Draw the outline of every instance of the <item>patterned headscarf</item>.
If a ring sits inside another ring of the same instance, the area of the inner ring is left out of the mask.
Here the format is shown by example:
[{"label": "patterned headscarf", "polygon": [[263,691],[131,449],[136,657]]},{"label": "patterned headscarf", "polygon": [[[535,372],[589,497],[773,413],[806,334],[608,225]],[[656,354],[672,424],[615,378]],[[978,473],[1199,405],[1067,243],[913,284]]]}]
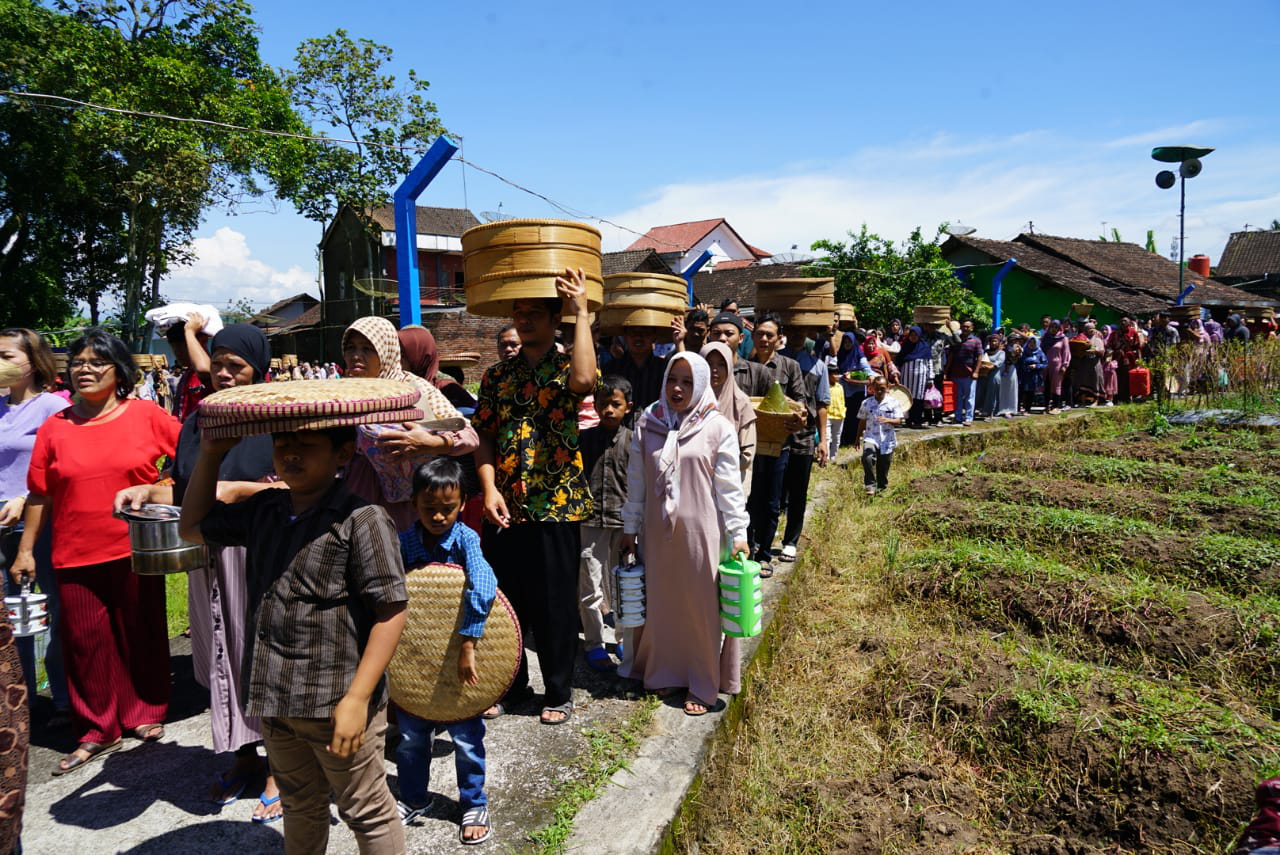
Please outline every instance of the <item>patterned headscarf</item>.
[{"label": "patterned headscarf", "polygon": [[[659,460],[655,488],[656,495],[663,501],[663,516],[669,528],[674,528],[676,515],[680,501],[680,470],[679,449],[681,441],[695,434],[717,411],[717,401],[710,382],[710,369],[705,359],[697,353],[676,352],[669,359],[664,373],[661,398],[644,411],[644,428],[666,436]],[[666,389],[671,370],[680,361],[688,362],[693,376],[692,405],[682,412],[673,409],[667,399]]]}]

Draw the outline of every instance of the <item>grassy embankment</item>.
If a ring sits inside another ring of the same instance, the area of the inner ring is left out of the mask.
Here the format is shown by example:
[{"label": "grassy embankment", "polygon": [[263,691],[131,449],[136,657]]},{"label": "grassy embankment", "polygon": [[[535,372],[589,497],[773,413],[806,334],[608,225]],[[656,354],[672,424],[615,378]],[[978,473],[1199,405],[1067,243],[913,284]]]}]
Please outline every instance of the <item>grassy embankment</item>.
[{"label": "grassy embankment", "polygon": [[1052,425],[1021,425],[977,452],[914,446],[895,465],[894,488],[870,503],[862,494],[860,467],[847,467],[825,474],[826,505],[808,527],[811,539],[760,656],[749,672],[741,717],[713,750],[713,757],[666,848],[687,853],[1222,852],[1250,817],[1254,782],[1280,770],[1280,694],[1276,679],[1280,656],[1280,477],[1280,436],[1243,431],[1178,429],[1158,438],[1136,429],[1151,422],[1150,410],[1125,410]]}]

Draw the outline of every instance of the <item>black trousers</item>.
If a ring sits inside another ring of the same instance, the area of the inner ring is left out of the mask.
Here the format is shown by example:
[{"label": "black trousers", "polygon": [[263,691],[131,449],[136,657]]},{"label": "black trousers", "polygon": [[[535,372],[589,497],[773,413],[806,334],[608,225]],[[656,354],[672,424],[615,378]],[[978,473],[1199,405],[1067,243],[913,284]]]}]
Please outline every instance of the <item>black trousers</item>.
[{"label": "black trousers", "polygon": [[772,561],[771,547],[776,533],[780,512],[783,480],[790,453],[784,449],[780,457],[757,455],[753,460],[752,488],[747,507],[749,516],[748,541],[752,548],[755,560],[765,563]]},{"label": "black trousers", "polygon": [[[574,522],[526,522],[514,524],[503,531],[486,522],[482,536],[482,549],[493,568],[499,585],[515,610],[525,639],[532,635],[546,691],[546,706],[557,706],[571,700],[571,680],[578,647],[578,584],[581,547],[580,523]],[[517,699],[529,692],[527,657],[522,656],[518,673],[506,697]]]},{"label": "black trousers", "polygon": [[801,455],[791,452],[788,456],[786,467],[783,476],[784,489],[787,499],[787,518],[783,538],[783,546],[796,546],[802,532],[807,504],[807,495],[814,459],[814,455]]},{"label": "black trousers", "polygon": [[864,487],[869,488],[875,487],[880,492],[888,487],[888,475],[892,460],[892,452],[882,454],[873,446],[864,446],[861,456],[864,474]]}]

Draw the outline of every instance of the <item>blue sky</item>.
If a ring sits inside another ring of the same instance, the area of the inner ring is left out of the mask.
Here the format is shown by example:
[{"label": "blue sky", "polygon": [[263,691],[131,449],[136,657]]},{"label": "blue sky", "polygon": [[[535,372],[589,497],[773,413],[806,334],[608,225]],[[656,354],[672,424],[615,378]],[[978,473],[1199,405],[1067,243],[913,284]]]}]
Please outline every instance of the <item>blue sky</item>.
[{"label": "blue sky", "polygon": [[[1274,57],[1280,54],[1280,4],[1274,0],[1209,4],[1184,2],[966,3],[702,3],[406,4],[395,6],[274,0],[256,5],[264,57],[274,65],[289,65],[298,42],[343,28],[394,48],[396,73],[414,68],[427,80],[445,126],[462,136],[467,159],[571,206],[642,232],[652,225],[724,216],[753,244],[778,253],[867,225],[896,240],[920,224],[930,234],[943,219],[973,225],[979,236],[1009,239],[1034,221],[1037,232],[1092,238],[1111,226],[1139,244],[1153,227],[1162,253],[1177,233],[1177,192],[1156,189],[1152,145],[1185,143],[1214,146],[1201,176],[1188,183],[1187,252],[1219,257],[1228,233],[1280,217],[1280,128]],[[302,219],[285,203],[263,203],[234,216],[210,211],[196,241],[197,264],[174,275],[166,293],[223,303],[240,295],[259,303],[314,287],[316,224]],[[517,215],[555,216],[554,208],[469,169],[464,202],[477,213],[498,208]],[[423,204],[464,205],[462,167],[451,163],[422,198]],[[623,248],[635,236],[604,226],[607,250]]]}]

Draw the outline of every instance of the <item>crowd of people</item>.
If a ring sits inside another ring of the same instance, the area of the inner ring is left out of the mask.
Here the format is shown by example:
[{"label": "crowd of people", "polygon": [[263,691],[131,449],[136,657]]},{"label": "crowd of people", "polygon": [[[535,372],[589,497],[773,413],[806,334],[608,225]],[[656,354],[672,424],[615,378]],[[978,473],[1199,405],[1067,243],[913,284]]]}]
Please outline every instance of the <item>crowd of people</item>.
[{"label": "crowd of people", "polygon": [[[1187,335],[1206,348],[1221,338],[1274,335],[1274,329],[1192,322],[1179,329],[1160,314],[1148,325],[1124,317],[1117,326],[1053,319],[981,337],[970,322],[939,326],[790,327],[772,313],[747,321],[729,300],[716,311],[697,306],[667,330],[637,327],[600,339],[592,332],[581,272],[565,271],[555,299],[517,300],[475,395],[443,372],[432,333],[375,317],[359,318],[342,335],[343,364],[298,365],[289,377],[380,377],[414,385],[428,419],[467,418],[461,430],[437,431],[420,424],[373,425],[215,440],[202,437],[196,413],[205,395],[232,387],[273,381],[269,341],[259,328],[235,323],[208,337],[196,316],[168,331],[178,365],[165,410],[142,392],[128,347],[105,331],[91,329],[69,347],[65,388],[59,391],[50,347],[29,329],[0,330],[0,356],[20,370],[0,408],[0,524],[10,592],[32,579],[49,597],[54,632],[45,658],[55,713],[78,742],[54,772],[65,775],[120,748],[126,740],[162,740],[171,686],[163,579],[131,573],[128,533],[119,512],[151,503],[181,505],[183,537],[210,545],[210,564],[189,575],[189,619],[196,678],[209,688],[213,749],[232,756],[208,794],[220,806],[257,792],[252,821],[284,820],[287,852],[323,851],[331,796],[365,852],[403,852],[405,827],[432,808],[428,770],[436,733],[448,730],[457,757],[461,842],[478,843],[492,834],[485,785],[485,722],[534,705],[548,727],[571,721],[576,658],[676,701],[690,717],[704,715],[740,686],[739,643],[721,632],[717,569],[727,558],[752,557],[764,578],[798,554],[812,469],[835,459],[844,444],[858,447],[868,494],[886,490],[898,429],[938,424],[948,395],[955,423],[1131,400],[1130,369]],[[525,659],[506,694],[475,719],[441,725],[388,706],[383,673],[405,621],[405,570],[431,561],[458,564],[468,576],[458,680],[475,682],[474,649],[499,586],[537,655],[543,693],[535,699]],[[633,562],[646,568],[645,624],[623,630],[612,610],[611,568]],[[794,404],[784,443],[758,443],[756,405],[776,384]],[[392,794],[380,762],[390,722],[398,728],[398,794]],[[33,649],[17,646],[27,696],[35,697]],[[6,773],[0,789],[22,786]],[[890,391],[904,385],[910,405]]]}]

